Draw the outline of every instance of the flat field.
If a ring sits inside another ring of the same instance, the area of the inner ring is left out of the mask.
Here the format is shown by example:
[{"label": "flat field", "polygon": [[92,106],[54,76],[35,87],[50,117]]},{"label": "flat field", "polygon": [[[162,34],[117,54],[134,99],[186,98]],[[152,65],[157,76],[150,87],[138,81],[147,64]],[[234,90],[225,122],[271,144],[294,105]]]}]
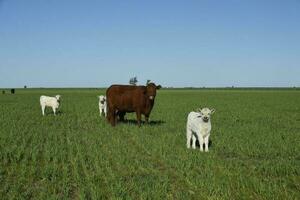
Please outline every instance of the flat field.
[{"label": "flat field", "polygon": [[[134,123],[135,114],[127,114],[128,123],[120,123],[113,129],[104,118],[99,116],[97,95],[104,94],[104,90],[90,89],[25,89],[17,90],[15,95],[8,94],[0,95],[0,199],[300,199],[300,90],[207,90],[160,90],[157,95],[155,105],[150,117],[151,123],[140,128]],[[187,114],[196,108],[205,106],[217,109],[212,118],[211,144],[209,153],[202,153],[198,150],[186,149],[186,140],[185,131]],[[62,105],[59,114],[54,117],[49,107],[46,116],[42,116],[38,97],[43,94],[48,95],[62,94]]]}]

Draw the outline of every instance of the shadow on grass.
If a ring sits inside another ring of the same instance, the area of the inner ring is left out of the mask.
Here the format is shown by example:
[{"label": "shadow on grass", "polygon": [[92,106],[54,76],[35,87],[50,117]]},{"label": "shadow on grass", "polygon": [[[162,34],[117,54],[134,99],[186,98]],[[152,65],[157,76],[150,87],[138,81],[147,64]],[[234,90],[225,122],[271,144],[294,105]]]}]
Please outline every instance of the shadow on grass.
[{"label": "shadow on grass", "polygon": [[[53,111],[52,110],[50,111],[51,110],[47,111],[45,109],[45,116],[50,115],[54,115]],[[57,112],[56,110],[56,115],[63,115],[64,112],[59,110]]]}]

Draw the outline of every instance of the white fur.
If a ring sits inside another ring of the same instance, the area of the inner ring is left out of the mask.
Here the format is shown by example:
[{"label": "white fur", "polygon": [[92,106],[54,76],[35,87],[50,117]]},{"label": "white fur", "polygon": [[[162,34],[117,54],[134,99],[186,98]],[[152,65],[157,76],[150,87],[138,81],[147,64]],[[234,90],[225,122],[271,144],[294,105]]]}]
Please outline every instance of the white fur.
[{"label": "white fur", "polygon": [[45,108],[48,107],[52,107],[52,109],[54,113],[55,116],[56,114],[56,109],[58,109],[60,103],[59,102],[61,96],[59,95],[54,96],[56,97],[51,97],[42,95],[40,98],[40,103],[42,111],[42,114],[45,115]]},{"label": "white fur", "polygon": [[[202,111],[196,112],[190,112],[187,119],[186,135],[187,139],[187,148],[190,148],[190,142],[192,139],[192,148],[195,149],[196,147],[196,141],[198,138],[200,146],[200,151],[203,151],[203,144],[205,144],[205,152],[208,152],[209,136],[210,138],[211,125],[210,116],[214,111],[214,109],[211,110],[207,108],[204,108],[200,110]],[[204,120],[206,116],[208,120],[206,123]]]},{"label": "white fur", "polygon": [[106,118],[107,114],[107,107],[106,96],[100,95],[99,98],[99,108],[100,116],[102,116],[103,111]]}]

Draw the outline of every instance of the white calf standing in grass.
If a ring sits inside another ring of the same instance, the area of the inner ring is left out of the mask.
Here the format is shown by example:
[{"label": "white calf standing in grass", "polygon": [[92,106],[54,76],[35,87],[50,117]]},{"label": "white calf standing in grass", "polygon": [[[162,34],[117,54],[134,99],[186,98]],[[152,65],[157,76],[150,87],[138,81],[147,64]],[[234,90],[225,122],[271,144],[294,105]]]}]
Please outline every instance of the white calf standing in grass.
[{"label": "white calf standing in grass", "polygon": [[45,115],[45,108],[48,107],[52,107],[52,109],[54,113],[55,116],[56,114],[56,109],[58,109],[60,102],[60,100],[61,96],[59,95],[54,96],[56,97],[42,96],[40,98],[40,103],[42,111],[42,114]]},{"label": "white calf standing in grass", "polygon": [[99,98],[99,106],[100,116],[102,116],[103,111],[106,118],[107,114],[107,107],[106,96],[100,95]]},{"label": "white calf standing in grass", "polygon": [[210,136],[211,126],[211,122],[210,118],[211,116],[215,111],[214,109],[205,108],[201,109],[198,109],[197,112],[190,112],[188,116],[187,123],[187,130],[186,134],[187,140],[186,146],[187,144],[187,148],[190,148],[190,142],[192,138],[192,148],[195,149],[196,147],[196,139],[200,140],[199,141],[200,147],[200,151],[203,151],[203,144],[205,144],[205,152],[208,152],[209,136]]}]

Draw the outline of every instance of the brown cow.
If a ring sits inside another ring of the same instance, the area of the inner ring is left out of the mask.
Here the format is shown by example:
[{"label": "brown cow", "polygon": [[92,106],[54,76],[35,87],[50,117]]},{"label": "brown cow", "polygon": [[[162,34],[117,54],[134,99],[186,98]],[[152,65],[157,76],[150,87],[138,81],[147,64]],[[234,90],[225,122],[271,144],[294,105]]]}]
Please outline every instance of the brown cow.
[{"label": "brown cow", "polygon": [[144,114],[146,123],[148,123],[149,117],[154,104],[156,94],[156,90],[161,88],[161,85],[157,86],[153,83],[150,83],[146,86],[142,86],[120,85],[113,85],[108,88],[106,92],[108,113],[107,120],[112,124],[110,125],[115,126],[116,120],[116,115],[119,115],[120,120],[124,119],[124,115],[128,112],[136,112],[138,126],[142,125],[141,124],[141,115]]}]

